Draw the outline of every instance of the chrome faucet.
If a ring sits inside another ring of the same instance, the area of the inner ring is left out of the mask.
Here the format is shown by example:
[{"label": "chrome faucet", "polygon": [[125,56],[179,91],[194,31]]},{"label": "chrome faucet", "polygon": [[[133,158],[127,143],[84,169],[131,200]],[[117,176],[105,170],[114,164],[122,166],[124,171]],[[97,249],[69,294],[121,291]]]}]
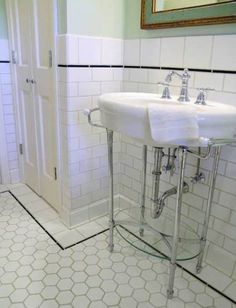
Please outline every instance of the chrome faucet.
[{"label": "chrome faucet", "polygon": [[[182,80],[182,84],[179,98],[178,99],[179,101],[184,102],[190,101],[188,94],[188,81],[190,77],[191,77],[187,68],[185,70],[184,68],[183,74],[181,74],[175,71],[170,71],[166,77],[165,80],[166,84],[168,84],[169,85],[172,80],[172,77],[175,75],[179,77]],[[160,83],[160,84],[164,84],[165,85],[164,83]]]}]

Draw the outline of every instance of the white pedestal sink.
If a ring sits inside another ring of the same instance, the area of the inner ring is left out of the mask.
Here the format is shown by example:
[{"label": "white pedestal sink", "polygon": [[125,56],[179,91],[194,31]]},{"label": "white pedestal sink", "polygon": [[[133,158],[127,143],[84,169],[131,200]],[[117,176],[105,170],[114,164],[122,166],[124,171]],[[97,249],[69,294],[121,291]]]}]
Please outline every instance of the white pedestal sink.
[{"label": "white pedestal sink", "polygon": [[[103,126],[111,130],[122,133],[134,138],[139,139],[140,142],[147,145],[160,146],[164,144],[158,144],[152,137],[148,112],[148,104],[165,104],[172,108],[177,108],[184,105],[188,108],[194,108],[196,113],[200,140],[186,140],[186,144],[181,144],[181,145],[204,146],[204,139],[229,139],[235,137],[236,127],[236,108],[232,106],[207,100],[207,105],[200,105],[194,104],[194,100],[182,103],[178,101],[176,97],[169,99],[161,99],[159,94],[141,93],[122,93],[111,93],[100,96],[99,101],[99,106],[101,114],[101,121]],[[178,141],[171,145],[179,145]]]},{"label": "white pedestal sink", "polygon": [[[155,202],[159,200],[158,195],[159,189],[157,186],[161,172],[161,160],[163,147],[173,147],[178,148],[179,160],[178,185],[176,187],[176,203],[175,214],[173,224],[173,234],[170,242],[170,237],[166,238],[165,242],[170,250],[170,256],[166,258],[170,261],[169,280],[167,294],[168,298],[172,298],[174,291],[174,283],[175,271],[177,264],[177,255],[178,245],[181,239],[180,231],[182,195],[184,192],[184,173],[186,164],[187,154],[194,155],[198,160],[207,158],[212,154],[214,155],[212,171],[210,173],[209,192],[202,233],[200,239],[200,248],[196,270],[200,272],[202,265],[203,255],[206,243],[206,239],[213,198],[215,184],[220,156],[220,151],[221,145],[235,142],[236,122],[236,108],[232,106],[210,101],[207,101],[207,105],[202,105],[194,104],[194,99],[187,102],[179,102],[177,98],[169,99],[161,99],[159,95],[155,94],[141,93],[111,93],[100,96],[99,101],[99,108],[95,108],[91,110],[86,110],[85,113],[88,117],[88,122],[93,126],[106,128],[107,130],[110,193],[109,194],[109,248],[112,253],[114,247],[113,238],[113,230],[118,224],[114,217],[113,163],[113,131],[119,132],[139,140],[143,145],[143,165],[141,194],[142,194],[140,211],[139,232],[141,239],[144,234],[145,216],[146,184],[147,162],[147,151],[148,145],[154,146],[156,165],[153,175],[155,176],[155,192],[153,200]],[[164,118],[165,129],[169,130],[169,123],[168,119],[173,119],[172,124],[175,130],[179,130],[179,134],[172,133],[180,137],[182,131],[187,131],[186,127],[191,127],[188,121],[188,117],[192,120],[197,129],[191,131],[181,144],[178,140],[172,139],[172,143],[160,143],[159,139],[154,136],[153,131],[154,126],[158,127],[159,123],[163,122],[162,115]],[[95,111],[100,111],[102,126],[91,121],[91,114]],[[189,146],[206,147],[204,155],[188,148]],[[151,104],[154,106],[155,113],[150,113]],[[175,113],[173,113],[173,109],[177,110],[176,116],[178,120],[175,120]],[[213,144],[216,150],[211,154]],[[193,139],[192,131],[197,132]],[[156,109],[156,104],[163,107]],[[187,114],[185,123],[185,117],[180,116]],[[156,116],[153,123],[153,114]],[[169,118],[165,116],[169,114]]]}]

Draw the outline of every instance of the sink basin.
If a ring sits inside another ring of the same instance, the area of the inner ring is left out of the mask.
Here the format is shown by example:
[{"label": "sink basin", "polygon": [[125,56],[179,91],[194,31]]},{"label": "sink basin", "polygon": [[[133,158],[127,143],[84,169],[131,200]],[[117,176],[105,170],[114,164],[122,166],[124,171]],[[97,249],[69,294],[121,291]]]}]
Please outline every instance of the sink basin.
[{"label": "sink basin", "polygon": [[101,121],[104,127],[124,134],[137,139],[144,144],[156,146],[165,146],[166,144],[160,144],[152,138],[150,123],[148,112],[148,104],[152,103],[159,104],[167,104],[172,108],[180,104],[184,104],[188,108],[193,108],[197,116],[197,122],[199,129],[199,140],[186,140],[186,144],[180,144],[177,142],[173,142],[173,144],[168,144],[170,146],[174,145],[203,146],[203,140],[210,139],[234,138],[236,130],[236,108],[232,106],[212,101],[207,101],[207,105],[196,105],[192,99],[190,102],[180,103],[175,96],[171,100],[162,99],[159,94],[141,93],[128,93],[122,92],[120,93],[110,93],[99,96],[99,106],[101,113]]}]

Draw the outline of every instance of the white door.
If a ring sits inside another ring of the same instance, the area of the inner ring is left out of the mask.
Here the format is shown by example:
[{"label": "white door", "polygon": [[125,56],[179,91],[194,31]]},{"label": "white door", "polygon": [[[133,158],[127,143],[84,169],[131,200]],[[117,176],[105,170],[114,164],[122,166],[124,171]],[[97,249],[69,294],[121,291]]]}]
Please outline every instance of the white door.
[{"label": "white door", "polygon": [[55,58],[53,54],[54,36],[54,20],[53,15],[54,5],[54,1],[50,0],[32,0],[33,4],[33,15],[32,19],[33,23],[32,31],[33,33],[32,38],[33,68],[33,74],[35,82],[34,87],[34,93],[35,101],[38,117],[38,131],[40,143],[39,145],[40,151],[40,193],[47,201],[55,207],[58,205],[58,188],[56,162],[57,158],[56,143],[56,131],[55,102],[54,75],[52,59]]},{"label": "white door", "polygon": [[59,202],[59,197],[56,170],[57,154],[55,104],[54,73],[52,60],[54,48],[54,0],[13,0],[13,7],[15,18],[15,40],[17,43],[17,53],[18,57],[16,66],[21,117],[21,124],[23,135],[23,149],[24,171],[25,182],[54,207],[58,210]]},{"label": "white door", "polygon": [[22,132],[23,141],[24,165],[24,175],[25,181],[32,189],[38,193],[40,193],[39,182],[38,149],[37,147],[38,143],[36,131],[37,131],[35,106],[33,98],[33,84],[31,83],[32,75],[32,54],[30,46],[31,46],[31,15],[30,13],[32,9],[31,5],[31,1],[25,0],[19,1],[15,0],[11,3],[14,14],[13,20],[14,24],[14,35],[17,53],[17,59],[16,70],[18,89],[18,98],[21,117],[20,121]]}]

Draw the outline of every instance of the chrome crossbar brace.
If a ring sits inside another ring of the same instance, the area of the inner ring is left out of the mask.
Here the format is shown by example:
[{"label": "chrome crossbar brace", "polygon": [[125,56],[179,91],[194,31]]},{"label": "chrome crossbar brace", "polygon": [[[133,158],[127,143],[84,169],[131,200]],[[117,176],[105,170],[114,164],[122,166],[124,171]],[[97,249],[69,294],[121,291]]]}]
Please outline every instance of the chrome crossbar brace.
[{"label": "chrome crossbar brace", "polygon": [[84,115],[88,117],[88,122],[91,126],[95,127],[104,128],[105,130],[105,127],[100,124],[96,123],[95,124],[92,120],[92,115],[91,117],[92,113],[93,113],[97,111],[100,111],[100,108],[96,107],[97,108],[90,109],[86,109],[83,111]]}]

